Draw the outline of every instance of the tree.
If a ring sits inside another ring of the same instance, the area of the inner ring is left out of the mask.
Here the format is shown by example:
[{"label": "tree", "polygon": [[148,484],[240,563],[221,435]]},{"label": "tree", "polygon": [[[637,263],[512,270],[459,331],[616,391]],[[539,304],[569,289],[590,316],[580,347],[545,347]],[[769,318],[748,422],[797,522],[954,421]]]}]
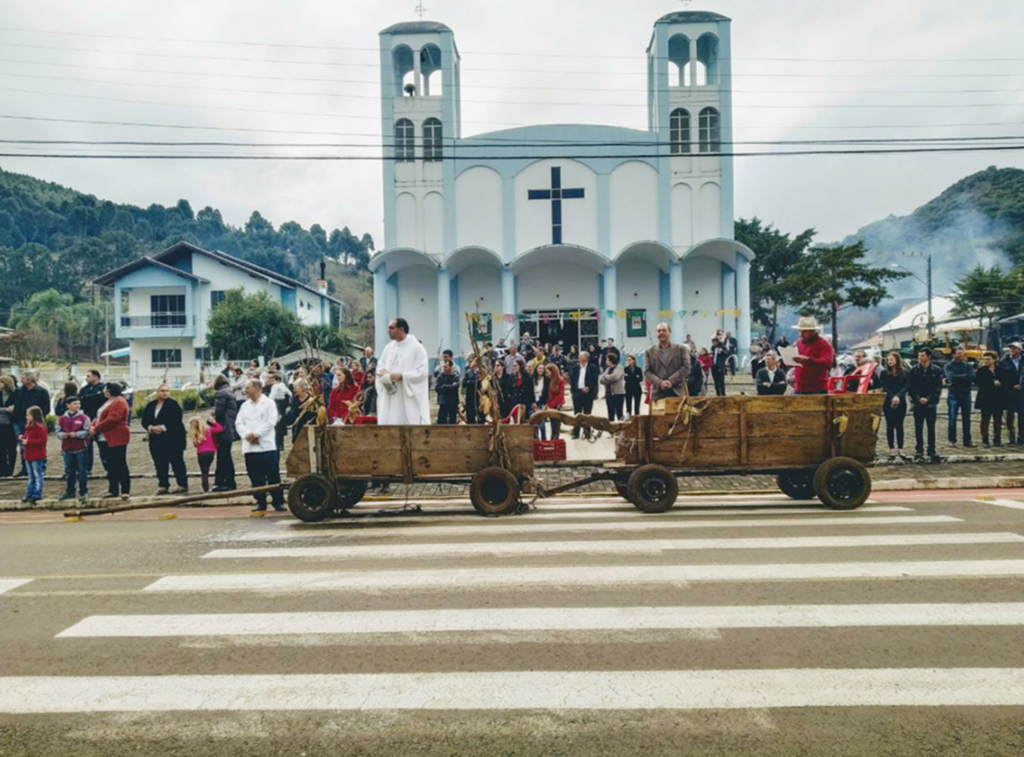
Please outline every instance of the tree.
[{"label": "tree", "polygon": [[872,268],[861,262],[867,251],[862,241],[848,246],[814,247],[800,259],[790,283],[794,292],[794,303],[801,315],[813,316],[831,321],[833,350],[838,353],[838,311],[847,308],[868,308],[877,306],[888,294],[886,283],[904,278],[908,273],[885,268]]},{"label": "tree", "polygon": [[998,265],[987,269],[979,265],[956,282],[957,289],[951,296],[955,306],[954,311],[956,315],[967,317],[978,317],[984,327],[986,319],[990,332],[996,318],[1012,315],[1022,307],[1021,272],[1004,273]]},{"label": "tree", "polygon": [[26,301],[13,307],[10,323],[13,328],[24,331],[41,332],[53,336],[57,347],[63,342],[66,356],[74,357],[76,347],[89,344],[93,334],[102,329],[103,313],[97,306],[87,302],[76,303],[70,294],[61,293],[54,289],[48,289],[34,294]]},{"label": "tree", "polygon": [[52,335],[36,329],[14,331],[4,339],[4,348],[15,361],[22,367],[35,367],[38,363],[58,357],[58,350],[56,341]]},{"label": "tree", "polygon": [[263,291],[253,295],[247,295],[241,289],[226,291],[225,298],[211,314],[207,326],[207,345],[217,357],[247,359],[260,356],[268,358],[287,353],[297,348],[300,342],[303,328],[296,314],[273,300],[267,292]]},{"label": "tree", "polygon": [[772,225],[764,226],[758,217],[749,220],[741,219],[736,223],[735,236],[737,240],[751,248],[756,256],[751,265],[751,301],[752,319],[768,328],[770,341],[774,342],[780,308],[793,304],[793,299],[797,291],[793,286],[792,277],[816,234],[816,229],[808,229],[794,238],[775,229]]},{"label": "tree", "polygon": [[301,335],[302,345],[314,355],[323,352],[327,352],[340,355],[348,354],[351,349],[351,341],[340,329],[324,324],[304,326]]}]

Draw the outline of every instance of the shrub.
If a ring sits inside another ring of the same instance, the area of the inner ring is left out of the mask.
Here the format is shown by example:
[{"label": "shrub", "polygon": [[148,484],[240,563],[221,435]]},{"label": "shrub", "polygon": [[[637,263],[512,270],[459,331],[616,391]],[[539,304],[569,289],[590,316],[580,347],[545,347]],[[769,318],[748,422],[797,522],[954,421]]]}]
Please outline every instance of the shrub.
[{"label": "shrub", "polygon": [[52,435],[56,432],[57,420],[57,415],[50,414],[45,416],[45,423],[48,433]]}]

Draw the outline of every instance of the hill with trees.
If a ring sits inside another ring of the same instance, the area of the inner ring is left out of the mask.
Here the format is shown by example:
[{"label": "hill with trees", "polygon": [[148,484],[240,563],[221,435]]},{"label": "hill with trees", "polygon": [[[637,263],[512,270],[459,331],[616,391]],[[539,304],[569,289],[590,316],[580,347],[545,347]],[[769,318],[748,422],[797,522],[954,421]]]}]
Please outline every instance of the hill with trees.
[{"label": "hill with trees", "polygon": [[[866,226],[842,241],[845,246],[862,241],[869,252],[866,260],[874,266],[904,265],[923,276],[924,264],[908,258],[906,254],[932,255],[934,260],[934,289],[937,294],[949,294],[955,287],[955,282],[979,266],[986,268],[998,265],[1005,270],[1024,264],[1024,169],[991,167],[960,180],[908,216],[892,216]],[[923,295],[920,285],[912,280],[895,283],[891,291],[893,298]]]},{"label": "hill with trees", "polygon": [[[319,277],[319,264],[326,256],[351,270],[358,291],[371,286],[366,268],[375,243],[369,234],[355,235],[347,227],[329,232],[317,223],[307,229],[291,220],[276,227],[256,210],[241,229],[225,223],[219,210],[207,206],[195,212],[186,198],[169,207],[154,203],[145,208],[103,200],[56,184],[0,169],[0,322],[15,324],[27,323],[52,335],[59,329],[58,319],[65,328],[58,345],[66,346],[68,320],[74,313],[92,318],[90,327],[94,334],[96,313],[73,307],[79,303],[101,304],[91,283],[94,278],[142,256],[156,252],[180,241],[220,251],[295,278],[310,280]],[[33,294],[53,290],[46,302],[59,303],[61,318],[48,320],[38,315],[40,302],[27,305]],[[349,309],[347,326],[358,326],[361,320],[372,320],[372,313]]]}]

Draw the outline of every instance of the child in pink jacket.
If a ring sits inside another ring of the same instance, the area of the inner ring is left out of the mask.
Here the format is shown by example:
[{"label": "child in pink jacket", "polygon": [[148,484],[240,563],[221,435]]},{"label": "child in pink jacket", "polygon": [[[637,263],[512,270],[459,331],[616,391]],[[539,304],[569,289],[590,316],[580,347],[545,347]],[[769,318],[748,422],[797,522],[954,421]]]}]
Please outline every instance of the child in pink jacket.
[{"label": "child in pink jacket", "polygon": [[204,492],[209,492],[209,472],[217,454],[216,436],[224,431],[223,427],[212,418],[205,420],[198,416],[194,416],[190,419],[189,428],[189,437],[195,446],[202,479],[202,488]]}]

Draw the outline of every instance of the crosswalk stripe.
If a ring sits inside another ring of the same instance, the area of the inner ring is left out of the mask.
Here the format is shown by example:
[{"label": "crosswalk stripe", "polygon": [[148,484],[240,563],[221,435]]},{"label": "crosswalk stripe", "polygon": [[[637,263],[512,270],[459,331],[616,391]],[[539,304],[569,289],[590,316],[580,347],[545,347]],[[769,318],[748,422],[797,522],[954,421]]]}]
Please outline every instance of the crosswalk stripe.
[{"label": "crosswalk stripe", "polygon": [[29,583],[32,579],[13,578],[15,579],[0,579],[0,594],[2,594]]},{"label": "crosswalk stripe", "polygon": [[995,499],[991,500],[974,500],[975,503],[990,505],[1007,508],[1024,510],[1024,501],[1001,499]]},{"label": "crosswalk stripe", "polygon": [[752,628],[817,628],[907,626],[989,626],[1024,625],[1024,603],[966,603],[962,604],[907,604],[637,607],[580,608],[576,607],[357,612],[287,612],[273,613],[91,616],[58,634],[57,638],[181,637],[263,635],[429,633],[484,631],[546,631],[649,630]]},{"label": "crosswalk stripe", "polygon": [[568,588],[616,586],[644,587],[706,582],[792,581],[930,578],[1024,577],[1024,560],[951,560],[935,561],[766,564],[519,567],[452,569],[245,574],[210,574],[166,576],[145,587],[144,591],[163,592],[230,591],[283,592],[365,590],[459,590],[500,587],[505,588],[528,587]]},{"label": "crosswalk stripe", "polygon": [[[915,524],[942,524],[963,523],[962,519],[951,516],[901,516],[889,517],[861,516],[849,514],[836,517],[749,519],[696,520],[635,518],[627,522],[602,522],[596,523],[562,522],[562,516],[540,519],[519,519],[461,525],[430,525],[414,531],[417,536],[424,536],[570,532],[640,532],[654,530],[700,529],[736,527],[811,527],[834,526],[882,526]],[[233,535],[227,540],[241,542],[287,541],[299,539],[335,538],[355,535],[375,535],[410,533],[409,529],[393,526],[360,526],[353,527],[303,529],[292,531],[270,530]],[[602,514],[585,517],[607,517]]]},{"label": "crosswalk stripe", "polygon": [[218,549],[207,553],[204,558],[219,559],[296,558],[309,557],[341,559],[439,557],[448,558],[477,555],[503,556],[578,554],[655,554],[677,550],[724,550],[832,548],[853,548],[871,546],[913,546],[1024,543],[1024,536],[1012,533],[970,533],[966,534],[914,534],[763,538],[677,539],[596,541],[486,542],[465,542],[414,544],[390,544]]},{"label": "crosswalk stripe", "polygon": [[571,672],[524,671],[306,675],[219,675],[0,677],[0,713],[19,714],[109,712],[405,710],[674,710],[878,706],[1024,706],[1024,668],[823,669]]}]

